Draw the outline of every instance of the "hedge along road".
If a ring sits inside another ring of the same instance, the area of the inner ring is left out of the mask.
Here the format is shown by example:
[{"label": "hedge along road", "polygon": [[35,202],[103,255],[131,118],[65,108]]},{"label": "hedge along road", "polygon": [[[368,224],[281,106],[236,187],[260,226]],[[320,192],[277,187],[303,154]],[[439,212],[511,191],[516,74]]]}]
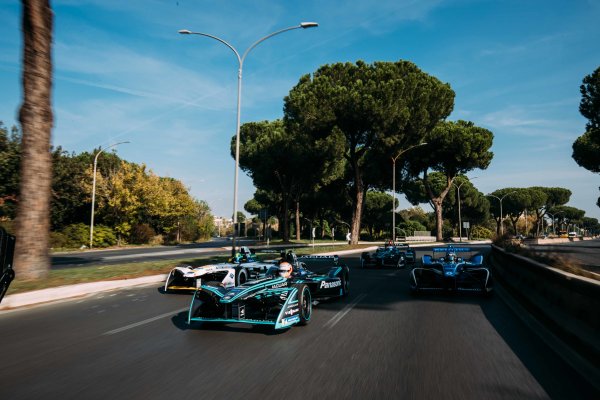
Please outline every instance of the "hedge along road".
[{"label": "hedge along road", "polygon": [[309,325],[275,333],[242,325],[187,325],[185,321],[191,295],[162,294],[158,284],[99,294],[77,300],[0,314],[0,336],[3,340],[3,372],[0,376],[0,398],[27,399],[43,396],[48,397],[99,399],[161,398],[246,399],[333,399],[466,398],[470,399],[561,398],[599,398],[597,393],[531,332],[497,296],[485,300],[477,296],[423,296],[414,298],[408,295],[408,270],[361,270],[357,255],[342,257],[351,267],[351,294],[347,298],[318,304]]}]

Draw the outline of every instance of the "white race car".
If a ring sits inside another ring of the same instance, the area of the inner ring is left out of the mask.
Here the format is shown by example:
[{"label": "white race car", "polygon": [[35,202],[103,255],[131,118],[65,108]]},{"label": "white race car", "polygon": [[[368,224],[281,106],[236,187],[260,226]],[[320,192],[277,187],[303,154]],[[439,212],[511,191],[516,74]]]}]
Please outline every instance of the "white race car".
[{"label": "white race car", "polygon": [[228,262],[200,266],[180,265],[171,270],[167,277],[164,287],[164,292],[185,290],[186,291],[195,290],[203,284],[207,282],[218,282],[222,287],[228,288],[240,285],[249,280],[258,278],[259,274],[263,274],[274,264],[271,262],[263,262],[259,261],[251,250],[244,246],[240,248],[240,252]]}]

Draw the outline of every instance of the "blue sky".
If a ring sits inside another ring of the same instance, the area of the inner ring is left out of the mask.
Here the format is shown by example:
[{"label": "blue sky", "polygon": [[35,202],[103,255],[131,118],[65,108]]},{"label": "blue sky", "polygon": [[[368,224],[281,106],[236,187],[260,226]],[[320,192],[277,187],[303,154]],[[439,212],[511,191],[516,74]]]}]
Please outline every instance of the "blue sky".
[{"label": "blue sky", "polygon": [[[504,187],[548,186],[569,188],[573,193],[569,205],[585,210],[587,216],[600,218],[600,209],[595,204],[599,193],[600,177],[578,166],[571,157],[573,141],[583,133],[586,121],[578,112],[581,80],[600,66],[600,0],[377,0],[316,1],[304,0],[204,1],[200,0],[52,0],[55,16],[54,53],[55,72],[53,105],[56,119],[52,142],[69,151],[80,152],[126,140],[132,143],[117,146],[118,154],[127,160],[145,164],[157,174],[182,180],[196,198],[207,201],[215,215],[230,216],[233,208],[233,184],[234,162],[229,153],[230,138],[235,134],[237,82],[237,62],[231,50],[209,37],[177,35],[180,28],[207,33],[223,38],[243,53],[254,41],[274,31],[306,21],[318,21],[319,28],[287,32],[264,41],[249,54],[244,65],[241,120],[245,122],[282,118],[283,98],[303,74],[314,72],[320,65],[338,62],[410,60],[430,74],[451,85],[456,93],[455,106],[449,120],[467,119],[494,132],[493,159],[489,169],[472,171],[468,176],[478,176],[472,183],[485,194]],[[0,119],[8,126],[15,124],[21,99],[20,74],[21,60],[20,2],[4,0],[0,5]],[[240,177],[238,210],[254,193],[252,181],[242,173]],[[402,197],[401,208],[410,206]]]}]

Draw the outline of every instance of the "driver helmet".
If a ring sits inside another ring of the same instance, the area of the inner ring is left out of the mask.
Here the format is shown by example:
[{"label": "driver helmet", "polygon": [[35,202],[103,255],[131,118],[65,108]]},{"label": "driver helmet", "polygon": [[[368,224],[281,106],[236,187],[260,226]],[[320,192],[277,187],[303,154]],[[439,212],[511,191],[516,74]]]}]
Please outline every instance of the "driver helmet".
[{"label": "driver helmet", "polygon": [[283,278],[290,278],[290,277],[292,273],[293,269],[292,265],[288,262],[283,262],[279,264],[279,276]]},{"label": "driver helmet", "polygon": [[447,256],[447,261],[452,262],[454,262],[456,258],[456,255],[453,253],[449,253]]}]

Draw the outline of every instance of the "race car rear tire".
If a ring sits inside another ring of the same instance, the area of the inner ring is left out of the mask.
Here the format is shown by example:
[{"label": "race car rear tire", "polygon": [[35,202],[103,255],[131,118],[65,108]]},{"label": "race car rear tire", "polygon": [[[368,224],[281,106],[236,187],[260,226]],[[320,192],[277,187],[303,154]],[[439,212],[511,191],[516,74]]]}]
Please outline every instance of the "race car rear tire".
[{"label": "race car rear tire", "polygon": [[341,278],[342,290],[342,296],[346,296],[349,294],[350,286],[349,288],[350,283],[349,279],[349,275],[347,271],[343,271]]},{"label": "race car rear tire", "polygon": [[367,263],[367,259],[369,256],[370,255],[366,252],[363,252],[361,255],[361,268],[365,269],[365,264]]},{"label": "race car rear tire", "polygon": [[298,290],[298,303],[300,306],[299,319],[298,325],[306,325],[309,323],[312,313],[312,298],[309,287],[305,284],[300,284],[295,286]]},{"label": "race car rear tire", "polygon": [[248,273],[246,269],[245,268],[241,268],[236,271],[235,284],[237,286],[238,286],[244,283],[248,280]]}]

